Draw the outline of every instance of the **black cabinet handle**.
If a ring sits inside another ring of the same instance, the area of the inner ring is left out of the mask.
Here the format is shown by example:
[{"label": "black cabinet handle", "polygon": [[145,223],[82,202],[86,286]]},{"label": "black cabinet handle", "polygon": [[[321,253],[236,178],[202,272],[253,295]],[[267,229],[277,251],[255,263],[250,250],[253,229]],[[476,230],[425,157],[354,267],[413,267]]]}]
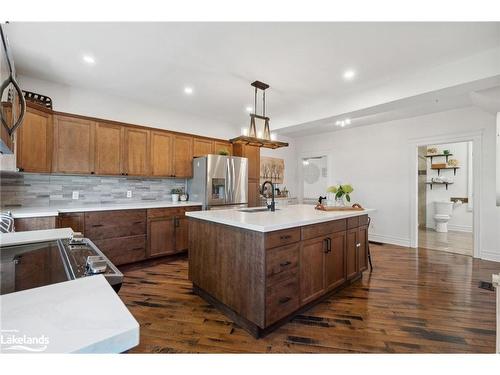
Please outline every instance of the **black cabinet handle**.
[{"label": "black cabinet handle", "polygon": [[332,239],[329,237],[327,238],[328,242],[328,252],[331,252],[332,248]]},{"label": "black cabinet handle", "polygon": [[285,298],[280,298],[279,301],[280,304],[284,304],[290,301],[291,299],[291,297],[283,297]]},{"label": "black cabinet handle", "polygon": [[290,261],[286,261],[281,263],[280,264],[281,267],[285,267],[291,264],[291,263]]},{"label": "black cabinet handle", "polygon": [[132,251],[142,250],[145,248],[141,247],[135,247],[137,248],[133,248]]},{"label": "black cabinet handle", "polygon": [[286,240],[291,238],[291,235],[282,235],[281,237],[280,235],[280,240]]},{"label": "black cabinet handle", "polygon": [[90,172],[91,174],[95,174],[95,172],[93,171]]},{"label": "black cabinet handle", "polygon": [[133,222],[133,224],[140,224],[144,222],[142,221],[137,221]]},{"label": "black cabinet handle", "polygon": [[20,167],[18,167],[18,171],[21,172],[25,171],[24,170],[24,168]]},{"label": "black cabinet handle", "polygon": [[102,224],[96,224],[92,225],[92,227],[101,227],[104,225]]}]

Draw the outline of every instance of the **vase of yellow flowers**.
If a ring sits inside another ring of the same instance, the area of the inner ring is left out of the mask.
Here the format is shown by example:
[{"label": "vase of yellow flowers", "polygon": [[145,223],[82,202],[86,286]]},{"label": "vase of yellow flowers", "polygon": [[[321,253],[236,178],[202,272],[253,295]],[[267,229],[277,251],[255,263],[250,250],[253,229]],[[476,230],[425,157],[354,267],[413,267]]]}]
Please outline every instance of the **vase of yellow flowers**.
[{"label": "vase of yellow flowers", "polygon": [[333,195],[335,200],[335,205],[338,206],[344,206],[346,205],[345,200],[347,200],[347,202],[351,202],[350,194],[354,191],[353,187],[349,184],[340,184],[338,185],[330,186],[327,190],[328,193]]}]

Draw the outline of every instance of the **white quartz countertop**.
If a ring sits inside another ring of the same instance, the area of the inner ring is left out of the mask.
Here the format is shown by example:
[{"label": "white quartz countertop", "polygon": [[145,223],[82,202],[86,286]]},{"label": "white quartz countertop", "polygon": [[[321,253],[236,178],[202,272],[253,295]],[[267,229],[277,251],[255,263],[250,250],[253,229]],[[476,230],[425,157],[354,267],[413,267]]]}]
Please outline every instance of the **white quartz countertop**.
[{"label": "white quartz countertop", "polygon": [[0,244],[2,247],[9,246],[20,245],[30,243],[34,243],[51,241],[59,239],[70,238],[73,234],[73,230],[70,228],[60,228],[56,229],[27,231],[7,233],[0,233]]},{"label": "white quartz countertop", "polygon": [[307,225],[325,222],[333,220],[363,215],[376,210],[367,208],[363,211],[322,211],[316,210],[314,205],[306,205],[300,204],[277,208],[275,212],[268,211],[252,212],[242,212],[236,209],[222,210],[215,210],[191,212],[187,212],[186,215],[194,218],[256,231],[263,232],[267,232]]},{"label": "white quartz countertop", "polygon": [[146,209],[151,208],[161,208],[197,206],[201,206],[202,202],[193,202],[191,201],[174,203],[171,201],[152,201],[150,202],[139,202],[119,204],[103,204],[74,206],[65,206],[33,207],[11,208],[3,208],[2,211],[11,211],[13,218],[21,218],[44,217],[57,216],[61,213],[82,212],[98,211],[117,210]]},{"label": "white quartz countertop", "polygon": [[7,294],[0,296],[2,340],[0,346],[0,353],[30,353],[34,352],[51,353],[121,353],[139,344],[139,325],[113,289],[102,275],[98,275]]}]

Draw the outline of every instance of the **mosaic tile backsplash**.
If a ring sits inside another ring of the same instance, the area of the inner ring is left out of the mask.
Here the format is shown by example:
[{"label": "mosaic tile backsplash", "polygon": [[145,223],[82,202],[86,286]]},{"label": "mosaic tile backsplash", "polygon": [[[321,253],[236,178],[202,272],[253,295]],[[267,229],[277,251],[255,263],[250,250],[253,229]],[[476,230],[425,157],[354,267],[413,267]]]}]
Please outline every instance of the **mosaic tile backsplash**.
[{"label": "mosaic tile backsplash", "polygon": [[[118,176],[114,177],[96,176],[56,175],[19,173],[1,173],[0,196],[2,208],[17,207],[71,206],[79,206],[91,204],[132,203],[142,201],[156,201],[171,200],[170,192],[172,188],[186,188],[186,179],[150,179]],[[79,191],[79,200],[72,199],[72,191]],[[132,191],[132,198],[127,198],[126,194],[128,190]]]}]

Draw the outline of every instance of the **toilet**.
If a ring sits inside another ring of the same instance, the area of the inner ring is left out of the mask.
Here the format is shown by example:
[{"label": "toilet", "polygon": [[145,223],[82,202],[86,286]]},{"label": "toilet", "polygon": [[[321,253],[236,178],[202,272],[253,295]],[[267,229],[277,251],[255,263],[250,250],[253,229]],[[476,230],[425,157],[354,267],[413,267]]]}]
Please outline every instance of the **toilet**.
[{"label": "toilet", "polygon": [[443,233],[448,232],[447,224],[451,217],[452,216],[453,202],[449,201],[434,201],[435,208],[435,212],[434,219],[436,223],[436,227],[435,228],[436,232],[441,232]]}]

